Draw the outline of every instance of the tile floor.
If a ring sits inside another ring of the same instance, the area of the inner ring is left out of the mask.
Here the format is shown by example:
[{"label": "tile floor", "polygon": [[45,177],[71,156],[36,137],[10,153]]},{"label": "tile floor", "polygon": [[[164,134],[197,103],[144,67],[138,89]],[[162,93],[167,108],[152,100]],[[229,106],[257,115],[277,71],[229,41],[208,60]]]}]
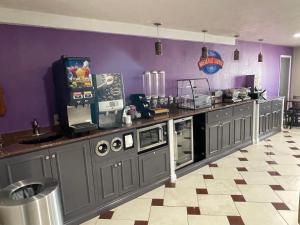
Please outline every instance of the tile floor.
[{"label": "tile floor", "polygon": [[175,184],[168,184],[160,187],[83,224],[81,225],[298,225],[297,221],[300,184],[300,129],[284,130],[284,131],[258,144],[247,147],[178,179]]}]

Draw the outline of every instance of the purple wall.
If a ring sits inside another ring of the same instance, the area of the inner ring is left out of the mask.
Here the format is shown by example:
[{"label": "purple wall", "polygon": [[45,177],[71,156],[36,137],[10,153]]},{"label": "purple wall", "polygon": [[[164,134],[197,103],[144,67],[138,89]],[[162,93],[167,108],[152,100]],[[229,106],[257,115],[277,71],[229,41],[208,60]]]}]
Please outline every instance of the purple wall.
[{"label": "purple wall", "polygon": [[[197,65],[201,51],[202,44],[193,42],[183,41],[163,40],[163,56],[154,56],[154,39],[148,38],[87,32],[62,30],[8,25],[0,25],[0,84],[4,89],[6,94],[7,114],[4,118],[0,118],[0,133],[16,131],[30,128],[30,122],[33,118],[37,118],[42,126],[47,126],[51,124],[55,107],[52,78],[50,67],[52,62],[62,55],[77,56],[91,56],[93,73],[110,72],[122,72],[124,81],[126,95],[142,91],[141,78],[142,71],[154,69],[166,71],[167,86],[167,94],[176,95],[176,79],[206,77],[203,73],[199,72]],[[269,45],[263,45],[264,59],[264,64],[257,64],[257,56],[259,49],[259,44],[247,42],[240,42],[238,46],[240,53],[240,61],[236,62],[232,59],[235,46],[212,44],[208,46],[221,54],[225,64],[223,70],[214,75],[209,77],[212,88],[227,88],[235,86],[239,76],[245,74],[256,74],[262,71],[262,84],[268,91],[268,95],[277,95],[278,91],[279,63],[279,55],[292,55],[292,48]]]}]

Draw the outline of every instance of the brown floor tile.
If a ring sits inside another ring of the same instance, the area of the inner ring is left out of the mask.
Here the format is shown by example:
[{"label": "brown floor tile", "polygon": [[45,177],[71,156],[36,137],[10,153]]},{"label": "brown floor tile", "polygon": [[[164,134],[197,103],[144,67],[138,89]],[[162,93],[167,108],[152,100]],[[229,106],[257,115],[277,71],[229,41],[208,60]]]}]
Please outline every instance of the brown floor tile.
[{"label": "brown floor tile", "polygon": [[266,161],[267,163],[271,165],[272,164],[277,164],[277,162],[275,161]]},{"label": "brown floor tile", "polygon": [[243,195],[231,195],[232,198],[234,202],[246,202],[245,197],[244,199]]},{"label": "brown floor tile", "polygon": [[208,167],[218,167],[218,165],[213,163],[208,165],[210,166]]},{"label": "brown floor tile", "polygon": [[240,150],[241,153],[248,153],[248,150]]},{"label": "brown floor tile", "polygon": [[293,137],[290,135],[285,135],[284,137],[289,138]]},{"label": "brown floor tile", "polygon": [[165,199],[152,199],[152,201],[151,205],[154,206],[163,206],[164,200]]},{"label": "brown floor tile", "polygon": [[296,158],[300,158],[300,155],[292,155]]},{"label": "brown floor tile", "polygon": [[290,147],[291,150],[299,150],[299,148],[295,147]]},{"label": "brown floor tile", "polygon": [[264,146],[268,148],[272,148],[273,146],[269,144],[265,145]]},{"label": "brown floor tile", "polygon": [[206,179],[214,179],[213,175],[203,175],[203,178]]},{"label": "brown floor tile", "polygon": [[229,220],[230,225],[245,225],[241,217],[239,216],[227,216],[228,222]]},{"label": "brown floor tile", "polygon": [[247,184],[245,180],[241,179],[236,179],[234,180],[236,184]]},{"label": "brown floor tile", "polygon": [[200,215],[201,213],[200,212],[200,208],[198,207],[187,207],[187,214],[190,215]]},{"label": "brown floor tile", "polygon": [[290,210],[286,204],[284,203],[272,203],[272,204],[276,210]]},{"label": "brown floor tile", "polygon": [[264,141],[269,142],[271,141],[271,139],[267,139]]},{"label": "brown floor tile", "polygon": [[265,152],[266,155],[275,155],[275,153],[273,152]]},{"label": "brown floor tile", "polygon": [[289,131],[281,131],[284,133],[289,133]]},{"label": "brown floor tile", "polygon": [[98,218],[103,219],[111,219],[113,215],[114,212],[112,211],[108,211],[106,212],[99,216],[101,217]]},{"label": "brown floor tile", "polygon": [[294,141],[285,141],[288,143],[297,143]]},{"label": "brown floor tile", "polygon": [[268,173],[272,176],[282,176],[276,171],[268,171]]},{"label": "brown floor tile", "polygon": [[135,221],[134,225],[148,225],[148,221]]},{"label": "brown floor tile", "polygon": [[237,167],[237,170],[241,172],[243,171],[244,172],[249,171],[244,167]]},{"label": "brown floor tile", "polygon": [[284,190],[284,188],[280,185],[270,185],[270,187],[274,190],[279,191],[280,190]]},{"label": "brown floor tile", "polygon": [[208,190],[206,189],[197,188],[196,191],[197,194],[208,194]]},{"label": "brown floor tile", "polygon": [[246,158],[237,158],[241,161],[248,161],[248,159]]},{"label": "brown floor tile", "polygon": [[175,188],[176,187],[176,183],[167,182],[165,185],[166,188]]}]

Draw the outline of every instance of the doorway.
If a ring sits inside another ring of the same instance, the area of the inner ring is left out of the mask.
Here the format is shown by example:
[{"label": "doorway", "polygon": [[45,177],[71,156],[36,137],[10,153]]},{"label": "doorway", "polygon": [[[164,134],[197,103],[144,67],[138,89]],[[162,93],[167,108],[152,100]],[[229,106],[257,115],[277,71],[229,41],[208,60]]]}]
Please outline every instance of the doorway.
[{"label": "doorway", "polygon": [[290,99],[290,86],[291,72],[291,68],[292,56],[286,55],[281,55],[280,58],[280,72],[279,91],[279,96],[283,96],[285,97],[285,101],[289,99]]}]

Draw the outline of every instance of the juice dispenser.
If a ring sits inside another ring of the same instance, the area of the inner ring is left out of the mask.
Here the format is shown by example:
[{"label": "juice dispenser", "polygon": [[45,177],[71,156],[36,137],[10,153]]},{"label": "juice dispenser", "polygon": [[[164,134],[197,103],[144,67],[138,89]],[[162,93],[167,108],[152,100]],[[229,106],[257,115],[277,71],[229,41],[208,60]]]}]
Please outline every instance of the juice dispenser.
[{"label": "juice dispenser", "polygon": [[94,89],[92,83],[92,78],[90,70],[90,59],[85,57],[68,57],[62,56],[61,58],[52,64],[52,69],[54,77],[56,99],[57,109],[59,117],[59,121],[62,129],[67,135],[73,135],[97,129],[97,124],[92,123],[91,110],[91,104],[94,103]]}]

